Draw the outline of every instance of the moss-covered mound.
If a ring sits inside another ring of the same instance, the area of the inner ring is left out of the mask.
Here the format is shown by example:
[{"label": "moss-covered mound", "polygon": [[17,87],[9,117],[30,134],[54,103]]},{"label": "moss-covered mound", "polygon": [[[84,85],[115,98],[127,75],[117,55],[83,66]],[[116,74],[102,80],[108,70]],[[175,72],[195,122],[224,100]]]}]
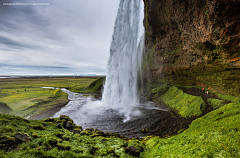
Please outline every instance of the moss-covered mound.
[{"label": "moss-covered mound", "polygon": [[63,115],[58,118],[49,118],[41,120],[32,120],[30,121],[22,118],[9,115],[4,115],[0,114],[0,157],[6,158],[4,157],[24,158],[22,157],[35,158],[50,157],[52,158],[57,157],[61,157],[65,158],[69,157],[90,157],[130,157],[139,156],[144,149],[144,145],[135,139],[127,139],[118,135],[114,133],[105,133],[97,129],[87,129],[83,130],[81,126],[77,126],[69,117]]},{"label": "moss-covered mound", "polygon": [[171,158],[182,157],[226,157],[231,158],[240,157],[240,147],[239,149],[240,141],[240,102],[236,102],[225,105],[218,109],[211,112],[204,116],[193,121],[189,128],[187,130],[180,134],[166,139],[162,139],[157,137],[146,137],[143,141],[146,147],[141,155],[143,157],[173,157]]},{"label": "moss-covered mound", "polygon": [[78,93],[102,93],[103,85],[105,81],[105,77],[100,77],[102,78],[99,78],[92,82],[88,87],[82,86],[76,86],[69,89],[70,91]]},{"label": "moss-covered mound", "polygon": [[154,95],[153,99],[156,102],[162,103],[166,105],[172,109],[176,112],[182,117],[187,117],[200,116],[205,109],[205,103],[203,99],[199,96],[193,96],[185,93],[181,90],[174,86],[169,86],[166,84],[165,84],[160,87],[153,89],[152,92]]},{"label": "moss-covered mound", "polygon": [[81,126],[77,126],[69,117],[63,115],[58,118],[49,118],[41,120],[30,121],[17,117],[9,115],[4,115],[0,114],[0,157],[12,157],[16,158],[21,157],[23,158],[28,157],[32,158],[39,157],[113,157],[147,157],[170,157],[174,158],[179,157],[240,157],[240,151],[239,147],[240,143],[240,101],[236,101],[231,103],[224,105],[218,109],[211,112],[200,118],[193,121],[188,129],[183,132],[179,131],[180,134],[166,138],[160,138],[156,136],[149,136],[145,137],[141,140],[124,138],[115,133],[105,133],[97,129],[92,129],[90,128],[83,130]]},{"label": "moss-covered mound", "polygon": [[[158,88],[155,88],[151,89],[152,100],[157,103],[166,105],[167,106],[174,111],[180,116],[185,118],[189,117],[193,117],[200,116],[203,114],[205,114],[210,111],[213,110],[217,109],[227,104],[232,102],[236,102],[240,101],[240,97],[236,97],[234,96],[217,93],[207,90],[205,91],[198,88],[195,88],[191,86],[185,86],[177,85],[178,87],[172,85],[166,84],[161,84],[160,86],[153,85],[153,86]],[[198,92],[192,92],[187,89],[191,89],[196,91]],[[186,90],[181,90],[184,89]]]}]

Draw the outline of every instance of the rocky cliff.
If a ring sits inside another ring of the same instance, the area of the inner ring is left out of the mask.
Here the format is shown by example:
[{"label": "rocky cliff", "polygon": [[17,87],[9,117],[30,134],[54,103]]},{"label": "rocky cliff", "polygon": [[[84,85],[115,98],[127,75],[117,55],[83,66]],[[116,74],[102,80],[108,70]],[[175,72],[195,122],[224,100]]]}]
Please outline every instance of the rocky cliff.
[{"label": "rocky cliff", "polygon": [[145,15],[144,24],[146,32],[144,59],[143,66],[145,74],[145,79],[149,85],[156,84],[166,83],[195,86],[201,88],[206,88],[212,91],[233,95],[240,95],[240,9],[240,0],[144,0],[145,8]]}]

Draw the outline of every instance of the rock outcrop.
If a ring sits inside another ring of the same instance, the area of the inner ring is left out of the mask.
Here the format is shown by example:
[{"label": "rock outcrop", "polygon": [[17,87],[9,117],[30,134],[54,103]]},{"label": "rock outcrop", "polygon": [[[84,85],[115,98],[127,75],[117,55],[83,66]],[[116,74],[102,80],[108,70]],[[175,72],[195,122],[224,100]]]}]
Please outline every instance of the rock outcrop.
[{"label": "rock outcrop", "polygon": [[149,83],[171,83],[185,85],[189,85],[207,88],[213,91],[234,95],[240,95],[240,81],[240,14],[239,10],[240,6],[240,0],[144,0],[145,8],[145,15],[144,24],[146,32],[144,59],[143,66],[145,74],[145,80]]}]

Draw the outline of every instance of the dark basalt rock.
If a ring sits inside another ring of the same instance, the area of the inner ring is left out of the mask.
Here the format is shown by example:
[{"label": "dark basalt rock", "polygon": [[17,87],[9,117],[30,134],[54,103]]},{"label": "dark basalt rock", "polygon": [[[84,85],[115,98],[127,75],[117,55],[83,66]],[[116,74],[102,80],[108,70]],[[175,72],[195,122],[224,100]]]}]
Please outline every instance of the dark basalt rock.
[{"label": "dark basalt rock", "polygon": [[33,125],[33,127],[32,125],[33,129],[38,130],[44,130],[44,126],[42,125]]},{"label": "dark basalt rock", "polygon": [[92,128],[86,128],[85,131],[88,131],[93,132],[95,130]]},{"label": "dark basalt rock", "polygon": [[4,135],[0,137],[0,149],[1,149],[12,146],[15,144],[15,138],[13,137],[8,136]]},{"label": "dark basalt rock", "polygon": [[6,151],[11,151],[14,147],[15,149],[15,146],[23,142],[29,142],[31,139],[27,134],[23,133],[16,133],[16,135],[15,133],[13,137],[12,137],[5,135],[1,136],[0,139],[0,149],[4,149]]},{"label": "dark basalt rock", "polygon": [[54,122],[55,121],[54,118],[47,118],[43,121],[46,122]]},{"label": "dark basalt rock", "polygon": [[49,144],[54,146],[57,145],[57,140],[53,139],[50,139],[49,142]]},{"label": "dark basalt rock", "polygon": [[73,131],[74,134],[78,133],[79,135],[82,131],[82,129],[76,128],[75,128]]},{"label": "dark basalt rock", "polygon": [[42,137],[36,134],[32,134],[32,137],[35,138],[39,138]]},{"label": "dark basalt rock", "polygon": [[71,130],[73,129],[73,124],[70,122],[69,121],[66,125],[66,129]]},{"label": "dark basalt rock", "polygon": [[61,115],[60,118],[60,120],[64,120],[68,121],[71,120],[68,116],[64,115]]},{"label": "dark basalt rock", "polygon": [[57,128],[63,128],[62,124],[61,123],[57,123]]},{"label": "dark basalt rock", "polygon": [[[155,0],[144,0],[145,12],[144,24],[145,28],[145,50],[143,56],[144,61],[143,68],[144,76],[146,83],[153,84],[154,82],[163,83],[172,83],[174,84],[198,86],[202,84],[206,85],[206,87],[214,87],[213,91],[226,92],[226,94],[234,94],[235,96],[239,96],[240,92],[239,86],[238,77],[233,77],[230,75],[224,75],[230,72],[239,76],[240,60],[239,51],[240,53],[240,21],[239,16],[240,0],[171,0],[167,1]],[[214,73],[217,77],[213,77]]]},{"label": "dark basalt rock", "polygon": [[81,132],[80,135],[87,135],[87,133],[83,132]]},{"label": "dark basalt rock", "polygon": [[23,133],[17,133],[12,137],[14,137],[17,144],[20,143],[25,142],[29,142],[31,139],[27,134]]},{"label": "dark basalt rock", "polygon": [[65,134],[61,133],[57,133],[56,136],[57,137],[61,139],[63,139],[63,135]]},{"label": "dark basalt rock", "polygon": [[124,148],[125,149],[125,153],[132,156],[139,157],[140,153],[140,151],[136,148],[132,146],[129,146]]},{"label": "dark basalt rock", "polygon": [[140,131],[143,133],[148,133],[149,131],[149,130],[145,128]]}]

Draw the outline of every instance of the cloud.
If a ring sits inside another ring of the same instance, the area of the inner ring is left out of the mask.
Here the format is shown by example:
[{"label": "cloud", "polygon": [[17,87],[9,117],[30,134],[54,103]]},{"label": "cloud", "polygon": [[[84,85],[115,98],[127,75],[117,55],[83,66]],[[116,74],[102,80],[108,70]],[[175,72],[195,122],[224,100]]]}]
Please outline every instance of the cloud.
[{"label": "cloud", "polygon": [[[43,6],[4,6],[5,0],[0,0],[0,57],[0,63],[20,67],[31,70],[35,67],[45,66],[45,68],[37,69],[40,72],[51,73],[51,69],[53,72],[53,67],[57,67],[55,72],[64,72],[69,71],[73,72],[80,71],[85,73],[90,72],[96,73],[105,71],[106,69],[113,29],[118,7],[119,0],[88,0],[74,0],[70,1],[60,0],[41,0],[41,3],[49,3],[49,5]],[[7,1],[7,3],[20,3],[19,1],[15,0]],[[21,3],[29,3],[29,1],[22,0]],[[2,59],[10,59],[12,60],[1,60]],[[31,1],[33,3],[38,1]]]}]

